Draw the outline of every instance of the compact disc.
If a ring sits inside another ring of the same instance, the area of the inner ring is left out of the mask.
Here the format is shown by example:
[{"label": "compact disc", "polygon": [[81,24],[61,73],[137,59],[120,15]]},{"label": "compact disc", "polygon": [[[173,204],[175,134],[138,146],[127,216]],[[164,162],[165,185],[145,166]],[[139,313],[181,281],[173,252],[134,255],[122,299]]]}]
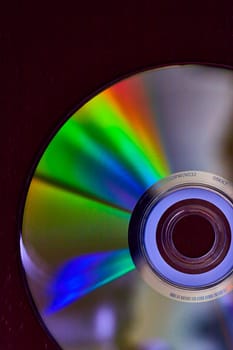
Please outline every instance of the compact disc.
[{"label": "compact disc", "polygon": [[26,195],[20,237],[20,255],[28,289],[36,311],[45,327],[63,350],[135,350],[206,349],[217,350],[233,348],[233,258],[233,212],[232,133],[233,115],[233,74],[231,70],[197,65],[177,65],[142,72],[118,82],[100,92],[72,114],[48,143],[34,170]]}]

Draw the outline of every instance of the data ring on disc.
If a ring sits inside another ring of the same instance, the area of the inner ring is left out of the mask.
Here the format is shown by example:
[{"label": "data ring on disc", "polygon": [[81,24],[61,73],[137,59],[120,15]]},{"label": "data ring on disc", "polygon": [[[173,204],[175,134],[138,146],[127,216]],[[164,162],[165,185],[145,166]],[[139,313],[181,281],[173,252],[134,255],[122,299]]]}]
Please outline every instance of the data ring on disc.
[{"label": "data ring on disc", "polygon": [[189,302],[210,300],[221,296],[231,291],[233,280],[233,241],[232,237],[233,231],[233,186],[229,181],[211,173],[192,171],[186,171],[173,174],[149,188],[139,200],[133,212],[129,227],[129,245],[132,257],[142,276],[154,289],[169,297]]}]

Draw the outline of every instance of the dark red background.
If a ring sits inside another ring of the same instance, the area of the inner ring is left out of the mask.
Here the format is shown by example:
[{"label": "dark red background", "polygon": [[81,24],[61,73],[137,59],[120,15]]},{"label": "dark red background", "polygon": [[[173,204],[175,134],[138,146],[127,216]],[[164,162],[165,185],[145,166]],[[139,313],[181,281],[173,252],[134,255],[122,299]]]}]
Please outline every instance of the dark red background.
[{"label": "dark red background", "polygon": [[0,129],[1,133],[1,165],[0,198],[1,202],[0,229],[0,349],[7,350],[14,349],[54,350],[58,348],[54,341],[49,337],[39,323],[32,309],[24,286],[20,267],[19,248],[20,210],[30,172],[39,152],[54,131],[70,111],[98,89],[114,80],[143,68],[183,62],[199,62],[233,67],[233,1],[210,2],[187,1],[153,1],[110,1],[105,3],[98,1],[73,2],[64,1],[62,6],[55,2],[49,1],[45,4],[33,2],[30,4],[8,1],[8,8],[1,9],[4,23],[1,38],[2,97],[4,110],[1,115]]}]

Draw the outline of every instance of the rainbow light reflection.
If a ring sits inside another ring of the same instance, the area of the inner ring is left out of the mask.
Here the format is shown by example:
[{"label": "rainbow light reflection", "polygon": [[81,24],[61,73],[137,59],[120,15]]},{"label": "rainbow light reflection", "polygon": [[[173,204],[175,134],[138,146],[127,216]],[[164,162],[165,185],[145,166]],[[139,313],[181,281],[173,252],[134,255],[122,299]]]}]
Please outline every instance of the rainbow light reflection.
[{"label": "rainbow light reflection", "polygon": [[[52,140],[43,155],[37,167],[28,195],[26,206],[23,231],[25,232],[23,239],[33,251],[49,265],[58,267],[59,273],[48,288],[51,302],[47,312],[54,312],[101,286],[108,283],[135,268],[128,251],[127,232],[129,216],[141,195],[154,183],[170,174],[169,168],[156,125],[156,114],[149,108],[150,104],[146,97],[147,92],[140,77],[135,77],[117,84],[92,99],[80,109],[65,123]],[[107,237],[107,244],[104,238],[101,242],[100,237]],[[56,249],[51,249],[54,243]]]},{"label": "rainbow light reflection", "polygon": [[28,193],[24,216],[23,229],[23,244],[26,246],[29,256],[31,251],[53,269],[72,257],[96,252],[97,251],[111,251],[124,249],[128,247],[128,240],[127,233],[130,214],[124,211],[94,200],[81,196],[38,179],[33,179]]},{"label": "rainbow light reflection", "polygon": [[73,302],[84,296],[94,290],[110,282],[135,269],[135,266],[131,259],[131,257],[128,249],[111,252],[107,252],[84,255],[70,260],[63,265],[58,272],[54,280],[49,287],[49,294],[51,297],[51,303],[45,312],[49,313],[58,311]]},{"label": "rainbow light reflection", "polygon": [[147,188],[163,177],[169,175],[169,168],[164,156],[156,128],[153,113],[148,110],[148,102],[140,82],[137,77],[133,82],[124,81],[98,95],[79,110],[68,120],[56,135],[47,148],[36,170],[36,176],[69,187],[82,194],[120,207],[131,211],[139,198]]}]

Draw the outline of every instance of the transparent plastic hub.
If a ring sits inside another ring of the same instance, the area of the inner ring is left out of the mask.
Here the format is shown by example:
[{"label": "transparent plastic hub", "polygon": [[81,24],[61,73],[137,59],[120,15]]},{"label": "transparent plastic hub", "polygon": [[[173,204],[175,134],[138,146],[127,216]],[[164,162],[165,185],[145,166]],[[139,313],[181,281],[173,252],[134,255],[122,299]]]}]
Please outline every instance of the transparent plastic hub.
[{"label": "transparent plastic hub", "polygon": [[190,171],[175,174],[157,183],[146,191],[137,204],[132,214],[129,227],[129,246],[132,257],[142,277],[156,290],[169,297],[185,301],[202,301],[214,299],[227,293],[232,290],[233,250],[233,188],[231,183],[217,175],[201,172]]}]

